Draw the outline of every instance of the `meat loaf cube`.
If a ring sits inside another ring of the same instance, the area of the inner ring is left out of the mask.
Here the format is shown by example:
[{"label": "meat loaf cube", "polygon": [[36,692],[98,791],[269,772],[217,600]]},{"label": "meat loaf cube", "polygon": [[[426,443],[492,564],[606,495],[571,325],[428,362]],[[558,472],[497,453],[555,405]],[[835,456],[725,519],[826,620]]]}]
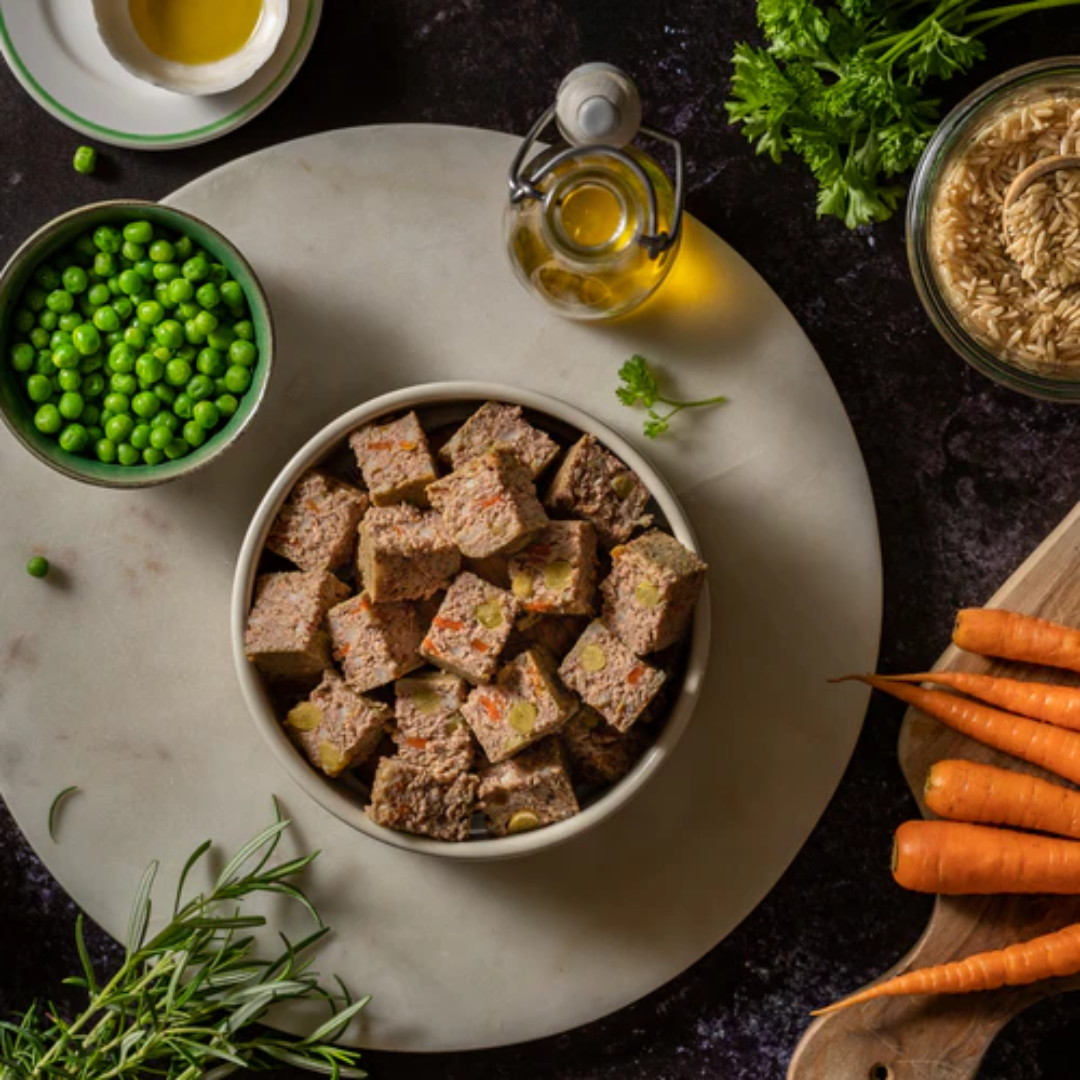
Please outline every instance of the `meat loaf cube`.
[{"label": "meat loaf cube", "polygon": [[460,568],[461,554],[446,534],[439,516],[435,511],[422,511],[408,504],[385,507],[372,507],[360,523],[357,568],[365,590],[375,603],[428,598],[447,586]]},{"label": "meat loaf cube", "polygon": [[285,723],[287,731],[313,764],[329,776],[336,777],[346,769],[360,764],[376,749],[393,714],[388,706],[365,698],[354,692],[333,668],[326,670],[322,680],[306,701],[295,706],[287,715]]},{"label": "meat loaf cube", "polygon": [[595,526],[601,543],[608,547],[625,542],[637,527],[647,527],[653,519],[643,513],[649,500],[648,490],[634,472],[626,467],[617,457],[602,447],[593,435],[585,435],[570,448],[547,493],[546,504],[555,513],[588,520]]},{"label": "meat loaf cube", "polygon": [[539,645],[556,657],[563,657],[578,639],[590,621],[587,617],[575,616],[551,616],[525,612],[515,623],[515,629],[503,655],[513,657],[525,649]]},{"label": "meat loaf cube", "polygon": [[552,824],[570,817],[579,812],[579,807],[568,773],[563,754],[556,739],[548,738],[507,761],[488,766],[480,772],[478,794],[479,807],[485,815],[489,834],[500,836],[527,831]]},{"label": "meat loaf cube", "polygon": [[424,432],[414,412],[410,412],[404,416],[388,423],[366,425],[352,434],[348,440],[375,506],[385,506],[401,502],[410,502],[422,507],[427,506],[426,487],[437,478],[437,469]]},{"label": "meat loaf cube", "polygon": [[420,646],[420,654],[437,666],[476,684],[487,682],[494,676],[502,652],[512,631],[520,606],[512,595],[467,572],[459,575],[449,589]]},{"label": "meat loaf cube", "polygon": [[658,530],[653,530],[612,550],[613,569],[601,585],[604,623],[637,654],[644,655],[670,646],[686,634],[705,580],[706,564],[672,536]]},{"label": "meat loaf cube", "polygon": [[642,660],[598,620],[593,620],[560,665],[559,674],[563,682],[618,730],[624,732],[641,716],[666,679],[665,673]]},{"label": "meat loaf cube", "polygon": [[471,769],[474,758],[474,742],[469,729],[459,711],[466,697],[467,685],[461,678],[451,674],[437,673],[404,678],[395,683],[395,706],[396,728],[394,736],[399,758],[447,779]]},{"label": "meat loaf cube", "polygon": [[526,611],[565,615],[592,615],[597,572],[597,541],[595,528],[589,522],[573,521],[553,521],[537,534],[529,545],[510,560],[511,590]]},{"label": "meat loaf cube", "polygon": [[280,509],[266,540],[267,549],[288,559],[304,570],[329,570],[351,561],[356,549],[357,527],[369,504],[367,496],[358,489],[317,470],[310,470],[299,478]]},{"label": "meat loaf cube", "polygon": [[559,452],[559,445],[545,433],[534,427],[522,418],[522,406],[487,402],[463,424],[439,452],[439,457],[454,469],[498,446],[509,448],[528,469],[533,480],[552,462]]},{"label": "meat loaf cube", "polygon": [[475,804],[478,781],[473,774],[459,774],[451,780],[441,779],[427,770],[396,758],[388,758],[379,763],[366,813],[373,822],[392,829],[446,841],[464,841],[469,839],[471,820]]},{"label": "meat loaf cube", "polygon": [[644,729],[637,725],[625,734],[609,724],[590,706],[583,705],[559,732],[558,738],[569,760],[572,776],[576,782],[593,785],[612,785],[626,775],[642,756],[650,741]]},{"label": "meat loaf cube", "polygon": [[512,453],[502,447],[467,462],[459,469],[430,486],[427,491],[432,504],[442,515],[449,533],[463,554],[471,558],[481,558],[500,553],[511,553],[525,546],[536,532],[547,524],[547,516],[536,496],[534,485],[528,471]]},{"label": "meat loaf cube", "polygon": [[335,659],[341,663],[346,680],[355,691],[361,692],[384,685],[421,666],[424,662],[416,652],[424,633],[415,608],[407,602],[374,604],[366,592],[332,608],[327,616]]},{"label": "meat loaf cube", "polygon": [[253,603],[245,633],[245,652],[247,657],[266,676],[273,679],[315,681],[330,662],[330,642],[324,623],[328,609],[348,596],[349,588],[328,571],[272,573],[259,576],[255,584]]},{"label": "meat loaf cube", "polygon": [[498,763],[560,728],[578,707],[578,701],[557,681],[552,658],[541,649],[529,649],[500,669],[494,684],[474,688],[461,710],[491,763]]}]

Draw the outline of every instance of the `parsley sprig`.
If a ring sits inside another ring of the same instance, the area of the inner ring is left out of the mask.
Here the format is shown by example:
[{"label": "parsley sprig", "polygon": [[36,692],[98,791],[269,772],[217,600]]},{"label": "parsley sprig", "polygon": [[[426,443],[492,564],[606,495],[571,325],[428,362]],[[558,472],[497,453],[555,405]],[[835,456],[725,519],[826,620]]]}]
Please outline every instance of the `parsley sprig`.
[{"label": "parsley sprig", "polygon": [[[616,393],[622,404],[632,407],[639,404],[648,409],[648,417],[643,426],[643,433],[650,438],[655,438],[667,431],[672,418],[683,409],[710,406],[726,402],[727,398],[722,396],[692,401],[680,401],[663,396],[660,392],[658,379],[647,360],[640,355],[635,355],[620,367],[619,376],[622,385],[617,388]],[[657,403],[671,407],[663,414],[657,412],[654,407]]]},{"label": "parsley sprig", "polygon": [[925,90],[927,82],[964,73],[985,56],[982,34],[1027,13],[1077,4],[1080,0],[1040,0],[1002,5],[994,0],[767,0],[757,0],[757,18],[768,45],[762,49],[743,43],[736,46],[728,114],[758,150],[778,163],[789,150],[804,161],[818,182],[817,213],[841,219],[850,228],[890,218],[906,189],[894,180],[915,165],[940,118],[939,101]]}]

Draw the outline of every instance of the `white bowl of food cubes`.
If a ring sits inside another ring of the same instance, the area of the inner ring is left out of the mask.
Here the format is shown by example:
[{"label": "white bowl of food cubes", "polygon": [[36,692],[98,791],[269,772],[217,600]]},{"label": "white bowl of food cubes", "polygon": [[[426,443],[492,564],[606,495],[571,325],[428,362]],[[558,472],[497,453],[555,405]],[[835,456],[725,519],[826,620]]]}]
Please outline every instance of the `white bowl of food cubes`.
[{"label": "white bowl of food cubes", "polygon": [[688,520],[662,477],[625,440],[586,413],[546,395],[494,384],[450,382],[399,390],[349,411],[316,435],[289,463],[264,497],[243,543],[233,590],[232,633],[240,683],[256,725],[289,775],[328,811],[366,835],[410,851],[472,861],[519,856],[555,846],[605,820],[638,793],[676,747],[699,695],[708,654],[707,570]]}]

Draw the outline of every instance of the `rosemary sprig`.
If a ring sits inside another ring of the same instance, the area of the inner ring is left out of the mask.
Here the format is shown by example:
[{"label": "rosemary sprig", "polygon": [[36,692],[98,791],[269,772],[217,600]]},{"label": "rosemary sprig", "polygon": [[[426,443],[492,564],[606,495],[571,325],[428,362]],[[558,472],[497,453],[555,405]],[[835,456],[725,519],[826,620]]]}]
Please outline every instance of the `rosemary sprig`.
[{"label": "rosemary sprig", "polygon": [[[308,897],[294,881],[318,853],[273,865],[269,863],[288,823],[275,804],[276,821],[237,851],[208,893],[183,899],[188,874],[212,846],[208,840],[194,852],[181,872],[170,922],[148,939],[156,861],[144,873],[132,908],[125,961],[109,980],[101,984],[85,943],[81,914],[74,935],[83,973],[64,981],[87,992],[86,1009],[67,1020],[52,1006],[36,1003],[14,1020],[0,1021],[0,1080],[130,1080],[159,1077],[169,1080],[218,1080],[241,1069],[262,1071],[288,1065],[334,1077],[362,1077],[358,1051],[338,1046],[336,1040],[369,999],[353,1000],[339,979],[340,993],[322,988],[309,952],[329,932]],[[255,938],[245,932],[266,925],[265,917],[243,913],[244,902],[262,893],[283,896],[303,904],[314,920],[317,929],[296,944],[280,934],[284,949],[274,961],[255,957]],[[289,1036],[257,1025],[273,1003],[300,999],[324,1001],[328,1009],[328,1020],[306,1037]]]}]

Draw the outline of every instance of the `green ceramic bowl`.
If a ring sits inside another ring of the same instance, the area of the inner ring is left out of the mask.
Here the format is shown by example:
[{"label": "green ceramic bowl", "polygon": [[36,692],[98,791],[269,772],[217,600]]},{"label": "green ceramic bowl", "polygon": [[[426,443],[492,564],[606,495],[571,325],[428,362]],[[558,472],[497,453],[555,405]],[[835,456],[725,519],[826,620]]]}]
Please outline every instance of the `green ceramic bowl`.
[{"label": "green ceramic bowl", "polygon": [[[275,340],[271,314],[263,288],[249,263],[220,232],[191,214],[155,203],[137,200],[118,200],[95,203],[67,212],[44,225],[20,246],[0,274],[0,416],[19,442],[38,459],[69,478],[105,487],[136,488],[165,483],[205,467],[228,449],[248,427],[263,398],[272,367]],[[57,251],[70,244],[81,233],[103,224],[123,225],[134,220],[144,220],[187,235],[224,265],[245,292],[260,354],[250,387],[240,399],[238,411],[201,446],[179,459],[158,464],[126,467],[63,451],[55,439],[38,432],[33,423],[34,407],[25,392],[24,376],[15,371],[8,362],[13,318],[18,300],[37,266]]]}]

